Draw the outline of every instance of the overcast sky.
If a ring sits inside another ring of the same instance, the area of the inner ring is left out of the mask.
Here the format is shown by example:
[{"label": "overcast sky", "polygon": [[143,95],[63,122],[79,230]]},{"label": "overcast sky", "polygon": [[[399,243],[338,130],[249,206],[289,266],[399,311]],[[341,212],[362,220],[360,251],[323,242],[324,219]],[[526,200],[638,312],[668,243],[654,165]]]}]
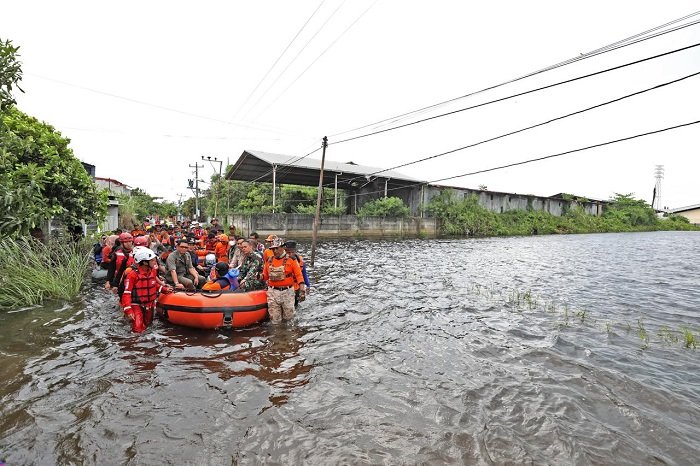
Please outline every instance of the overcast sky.
[{"label": "overcast sky", "polygon": [[[20,46],[25,94],[16,96],[20,109],[49,123],[70,139],[76,157],[96,166],[97,176],[112,178],[170,200],[192,196],[186,188],[192,165],[209,155],[233,163],[245,149],[300,156],[318,147],[324,134],[331,142],[368,131],[332,135],[498,84],[583,54],[697,11],[697,1],[507,1],[503,2],[360,0],[234,2],[120,1],[5,1],[0,18],[0,37]],[[700,47],[561,86],[375,136],[328,147],[327,159],[387,168],[490,138],[673,80],[700,71]],[[441,184],[541,195],[563,192],[604,200],[619,191],[651,201],[655,164],[665,165],[661,205],[676,207],[700,203],[700,124],[519,167],[445,181]],[[407,176],[428,181],[579,148],[700,119],[700,75],[654,91],[490,143],[398,169]],[[700,42],[699,24],[444,105],[420,117],[434,115],[571,78]],[[218,165],[205,164],[200,177],[208,180]]]}]

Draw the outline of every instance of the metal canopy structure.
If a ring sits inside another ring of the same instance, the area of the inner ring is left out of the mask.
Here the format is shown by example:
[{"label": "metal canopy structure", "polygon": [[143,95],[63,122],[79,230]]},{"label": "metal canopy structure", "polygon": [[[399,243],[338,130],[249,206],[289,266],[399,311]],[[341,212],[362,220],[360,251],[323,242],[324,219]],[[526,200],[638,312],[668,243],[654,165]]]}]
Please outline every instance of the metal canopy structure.
[{"label": "metal canopy structure", "polygon": [[[273,184],[273,195],[278,184],[289,184],[307,186],[318,186],[319,182],[321,159],[303,158],[298,161],[299,157],[251,150],[245,150],[224,177],[228,180],[266,182]],[[374,190],[376,185],[384,189],[386,195],[396,189],[414,186],[423,182],[390,170],[380,172],[381,168],[358,165],[351,163],[342,163],[326,161],[324,165],[324,175],[323,182],[324,186],[335,188],[337,205],[337,190],[341,189],[355,193],[359,192],[368,185]],[[276,202],[273,198],[273,207]]]}]

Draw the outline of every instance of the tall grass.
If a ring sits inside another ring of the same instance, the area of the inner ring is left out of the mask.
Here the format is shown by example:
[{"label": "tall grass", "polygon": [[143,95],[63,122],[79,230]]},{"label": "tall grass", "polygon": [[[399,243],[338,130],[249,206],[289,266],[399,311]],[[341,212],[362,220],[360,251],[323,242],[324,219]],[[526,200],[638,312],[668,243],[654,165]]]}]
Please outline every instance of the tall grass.
[{"label": "tall grass", "polygon": [[9,308],[38,304],[47,299],[71,299],[78,295],[88,272],[91,259],[89,244],[84,241],[77,243],[67,240],[52,240],[47,244],[30,239],[11,240],[3,238],[0,242],[0,307]]}]

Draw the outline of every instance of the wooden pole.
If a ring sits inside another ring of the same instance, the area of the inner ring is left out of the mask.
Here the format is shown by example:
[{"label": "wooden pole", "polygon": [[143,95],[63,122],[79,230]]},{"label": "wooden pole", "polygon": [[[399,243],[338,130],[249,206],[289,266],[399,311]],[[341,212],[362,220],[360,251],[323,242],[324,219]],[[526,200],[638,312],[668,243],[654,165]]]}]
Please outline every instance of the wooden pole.
[{"label": "wooden pole", "polygon": [[320,215],[323,187],[323,177],[326,149],[328,140],[325,135],[322,141],[322,156],[320,168],[319,183],[317,198],[317,202],[312,234],[312,241],[310,261],[311,266],[314,266],[316,245],[317,240],[318,228],[320,224]]}]

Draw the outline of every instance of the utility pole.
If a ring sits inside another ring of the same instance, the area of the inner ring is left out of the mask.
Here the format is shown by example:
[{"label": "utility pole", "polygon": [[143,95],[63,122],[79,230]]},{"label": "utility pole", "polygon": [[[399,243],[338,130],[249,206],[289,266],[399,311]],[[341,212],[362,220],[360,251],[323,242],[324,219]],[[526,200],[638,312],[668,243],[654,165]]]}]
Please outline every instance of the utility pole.
[{"label": "utility pole", "polygon": [[326,150],[328,144],[328,140],[326,136],[324,136],[322,142],[322,156],[320,168],[319,185],[318,190],[316,210],[315,215],[312,234],[312,241],[310,261],[311,266],[314,266],[318,228],[320,224],[320,214],[323,189],[323,179]]},{"label": "utility pole", "polygon": [[[198,169],[204,167],[204,165],[199,166],[196,162],[194,165],[189,165],[190,168],[195,168],[195,181],[189,180],[189,187],[195,191],[195,211],[196,221],[201,221],[200,217],[199,194],[199,181]],[[193,184],[194,184],[194,188],[193,188]]]},{"label": "utility pole", "polygon": [[656,165],[654,172],[656,180],[652,202],[652,207],[659,211],[660,203],[660,193],[661,181],[664,177],[664,165]]},{"label": "utility pole", "polygon": [[[219,163],[219,180],[221,180],[221,176],[222,166],[223,161],[218,160],[216,157],[206,156],[201,156],[202,161],[209,161],[212,166],[212,169],[214,169],[214,163]],[[214,217],[218,217],[218,196],[213,192],[209,194],[214,195],[215,205]]]}]

